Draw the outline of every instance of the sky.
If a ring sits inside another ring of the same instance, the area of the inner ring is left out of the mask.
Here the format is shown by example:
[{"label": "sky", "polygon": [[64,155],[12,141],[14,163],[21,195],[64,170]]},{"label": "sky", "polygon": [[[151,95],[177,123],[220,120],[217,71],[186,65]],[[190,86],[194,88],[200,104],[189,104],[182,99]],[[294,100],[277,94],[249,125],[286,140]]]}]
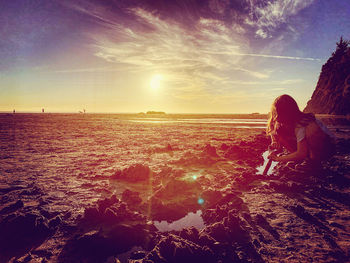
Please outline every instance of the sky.
[{"label": "sky", "polygon": [[0,0],[0,111],[39,112],[44,108],[46,112],[77,112],[85,109],[89,112],[143,112],[151,110],[173,113],[267,113],[274,98],[282,94],[288,94],[294,97],[302,110],[314,91],[322,66],[334,50],[341,36],[350,40],[350,0],[344,0],[167,0],[70,0]]}]

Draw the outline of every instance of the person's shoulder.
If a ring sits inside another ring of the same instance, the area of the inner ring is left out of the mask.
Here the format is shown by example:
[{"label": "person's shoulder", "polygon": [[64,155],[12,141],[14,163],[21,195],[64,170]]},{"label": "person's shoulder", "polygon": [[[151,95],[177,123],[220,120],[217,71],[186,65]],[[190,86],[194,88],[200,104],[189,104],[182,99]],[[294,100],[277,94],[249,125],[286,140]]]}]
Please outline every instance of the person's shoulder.
[{"label": "person's shoulder", "polygon": [[314,123],[316,119],[314,115],[315,114],[304,114],[304,112],[302,116],[296,124],[296,127],[300,128],[301,127],[305,127],[311,124],[312,123]]},{"label": "person's shoulder", "polygon": [[302,141],[305,137],[306,133],[306,127],[304,126],[296,126],[295,129],[295,134],[297,141],[298,142]]},{"label": "person's shoulder", "polygon": [[326,134],[330,136],[332,138],[336,137],[334,135],[321,120],[316,118],[315,121],[316,125]]},{"label": "person's shoulder", "polygon": [[297,123],[295,126],[295,130],[297,130],[304,127],[304,128],[307,126],[302,124],[304,123]]}]

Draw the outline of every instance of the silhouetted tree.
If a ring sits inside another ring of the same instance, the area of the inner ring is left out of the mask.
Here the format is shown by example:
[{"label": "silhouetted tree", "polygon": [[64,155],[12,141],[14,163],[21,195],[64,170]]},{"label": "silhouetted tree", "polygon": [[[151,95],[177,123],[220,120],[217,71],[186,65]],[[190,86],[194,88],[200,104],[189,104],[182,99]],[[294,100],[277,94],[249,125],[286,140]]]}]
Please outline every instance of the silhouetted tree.
[{"label": "silhouetted tree", "polygon": [[331,64],[336,63],[341,60],[341,59],[346,52],[350,49],[350,41],[343,38],[343,36],[341,36],[339,42],[336,42],[336,49],[332,54],[328,60],[322,68],[323,69],[324,69],[328,68]]},{"label": "silhouetted tree", "polygon": [[335,52],[332,53],[332,56],[338,57],[336,56],[341,56],[346,52],[349,47],[350,41],[348,40],[344,40],[342,36],[341,35],[339,42],[336,43],[336,48]]}]

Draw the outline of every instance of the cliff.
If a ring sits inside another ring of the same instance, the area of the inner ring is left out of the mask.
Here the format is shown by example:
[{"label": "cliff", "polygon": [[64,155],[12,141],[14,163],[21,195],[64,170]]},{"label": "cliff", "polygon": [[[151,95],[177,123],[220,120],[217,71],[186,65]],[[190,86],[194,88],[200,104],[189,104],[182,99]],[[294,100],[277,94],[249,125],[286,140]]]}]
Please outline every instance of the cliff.
[{"label": "cliff", "polygon": [[336,49],[326,63],[322,67],[318,82],[310,100],[308,102],[303,112],[309,112],[321,114],[330,114],[343,115],[350,114],[350,41],[346,41],[341,38],[337,45]]}]

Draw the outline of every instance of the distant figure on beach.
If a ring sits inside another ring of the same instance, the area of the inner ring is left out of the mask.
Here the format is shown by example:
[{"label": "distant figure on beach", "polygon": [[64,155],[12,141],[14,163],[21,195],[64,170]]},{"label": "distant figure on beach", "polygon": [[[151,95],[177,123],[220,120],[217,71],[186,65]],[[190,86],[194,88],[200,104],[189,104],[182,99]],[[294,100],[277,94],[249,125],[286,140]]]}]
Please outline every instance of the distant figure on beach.
[{"label": "distant figure on beach", "polygon": [[44,113],[44,108],[42,108],[42,113]]},{"label": "distant figure on beach", "polygon": [[16,112],[14,108],[13,110],[13,114],[17,113]]},{"label": "distant figure on beach", "polygon": [[306,160],[315,163],[325,160],[332,156],[334,152],[334,147],[333,136],[321,121],[315,118],[314,114],[301,112],[295,100],[290,95],[281,95],[275,99],[272,105],[266,133],[271,136],[272,142],[269,149],[286,148],[290,153],[285,155],[279,156],[273,152],[269,155],[269,159],[280,162],[297,161],[302,161]]}]

